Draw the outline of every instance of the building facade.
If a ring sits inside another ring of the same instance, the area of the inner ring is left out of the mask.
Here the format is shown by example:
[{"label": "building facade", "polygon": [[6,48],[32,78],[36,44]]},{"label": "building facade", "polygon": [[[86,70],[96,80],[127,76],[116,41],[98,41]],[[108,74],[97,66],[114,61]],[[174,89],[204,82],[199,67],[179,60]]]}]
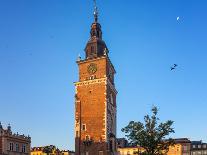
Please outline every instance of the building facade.
[{"label": "building facade", "polygon": [[0,155],[30,155],[30,151],[31,139],[29,136],[21,135],[12,133],[10,124],[7,128],[8,129],[3,129],[3,128],[0,122]]},{"label": "building facade", "polygon": [[[174,139],[175,143],[175,144],[169,147],[169,150],[166,155],[190,155],[191,149],[191,141],[189,139],[185,138],[180,138],[178,139]],[[139,146],[130,146],[126,144],[128,144],[124,138],[120,138],[122,139],[118,139],[117,144],[118,142],[118,154],[121,155],[142,155],[142,154],[145,150],[145,149]]]},{"label": "building facade", "polygon": [[63,150],[62,152],[61,150],[61,155],[75,155],[75,152],[67,150]]},{"label": "building facade", "polygon": [[129,147],[119,147],[118,150],[118,155],[141,155],[144,151],[144,149],[143,148],[138,146],[133,147],[127,146]]},{"label": "building facade", "polygon": [[58,149],[53,145],[48,145],[50,146],[36,147],[31,148],[31,155],[62,155],[60,150]]},{"label": "building facade", "polygon": [[31,149],[31,155],[45,155],[47,154],[43,152],[44,147],[34,147],[32,148]]},{"label": "building facade", "polygon": [[116,72],[113,65],[110,60],[108,53],[108,49],[105,43],[102,39],[102,33],[101,26],[98,22],[98,16],[97,7],[95,7],[94,16],[94,21],[91,26],[90,37],[85,49],[85,58],[82,60],[79,56],[77,62],[79,69],[79,81],[75,83],[75,151],[76,155],[109,155],[116,154],[117,150],[116,149],[116,98],[117,92],[115,88],[114,79],[114,75]]},{"label": "building facade", "polygon": [[71,151],[67,150],[60,150],[53,145],[48,145],[50,146],[35,147],[31,148],[31,155],[75,155],[75,153]]},{"label": "building facade", "polygon": [[117,138],[117,147],[120,148],[124,148],[128,146],[128,141],[124,138]]},{"label": "building facade", "polygon": [[192,141],[191,144],[191,155],[207,155],[207,143],[203,143],[202,141]]},{"label": "building facade", "polygon": [[177,138],[179,139],[174,139],[175,143],[175,144],[174,146],[170,146],[167,155],[190,155],[191,147],[191,141],[189,139],[185,138]]}]

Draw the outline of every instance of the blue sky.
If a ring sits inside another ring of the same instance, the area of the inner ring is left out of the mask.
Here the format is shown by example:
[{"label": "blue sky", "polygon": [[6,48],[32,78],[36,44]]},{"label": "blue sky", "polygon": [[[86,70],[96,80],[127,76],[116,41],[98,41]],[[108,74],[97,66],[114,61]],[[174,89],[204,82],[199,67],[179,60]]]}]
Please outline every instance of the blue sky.
[{"label": "blue sky", "polygon": [[[207,47],[206,43],[207,37],[207,19],[206,0],[132,0],[128,1],[122,0],[97,0],[103,33],[103,37],[110,51],[110,57],[117,71],[116,78],[116,86],[119,93],[117,98],[118,108],[118,137],[124,136],[120,130],[131,120],[143,121],[143,115],[148,114],[152,105],[157,105],[160,110],[159,115],[162,121],[170,119],[175,121],[174,126],[176,132],[172,137],[186,137],[192,140],[202,140],[207,141],[206,111],[207,107]],[[84,48],[89,38],[90,25],[93,21],[93,4],[91,0],[0,0],[0,120],[5,125],[11,123],[13,130],[20,133],[29,134],[32,138],[32,146],[37,146],[53,144],[63,149],[74,149],[73,129],[74,121],[74,82],[78,80],[78,69],[75,62],[79,53],[84,57]],[[176,70],[170,72],[170,66],[175,63],[179,65]],[[179,16],[180,20],[175,19]]]}]

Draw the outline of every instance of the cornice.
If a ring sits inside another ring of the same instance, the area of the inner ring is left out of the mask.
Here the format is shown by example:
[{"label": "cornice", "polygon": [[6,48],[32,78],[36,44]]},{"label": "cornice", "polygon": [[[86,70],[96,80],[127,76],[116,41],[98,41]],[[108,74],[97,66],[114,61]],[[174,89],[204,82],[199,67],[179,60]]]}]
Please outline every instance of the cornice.
[{"label": "cornice", "polygon": [[107,78],[105,77],[103,78],[91,80],[87,80],[79,82],[75,82],[74,85],[77,86],[87,85],[101,83],[106,83],[107,82]]},{"label": "cornice", "polygon": [[110,81],[107,77],[106,77],[103,78],[90,80],[87,80],[79,82],[74,82],[74,84],[76,87],[79,86],[88,85],[100,83],[105,83],[107,85],[108,84],[112,91],[116,94],[118,93],[115,87]]},{"label": "cornice", "polygon": [[106,56],[102,56],[100,57],[99,57],[91,59],[86,59],[78,61],[76,61],[77,64],[81,64],[91,62],[98,60],[105,59],[108,57]]}]

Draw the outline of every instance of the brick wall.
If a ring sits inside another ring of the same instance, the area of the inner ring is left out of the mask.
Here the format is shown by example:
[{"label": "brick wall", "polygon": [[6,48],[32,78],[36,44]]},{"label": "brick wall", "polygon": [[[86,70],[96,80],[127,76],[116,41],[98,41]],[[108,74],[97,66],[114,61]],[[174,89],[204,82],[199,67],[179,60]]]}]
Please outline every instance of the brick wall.
[{"label": "brick wall", "polygon": [[[75,109],[76,127],[76,155],[79,155],[80,152],[84,153],[85,152],[89,152],[90,155],[98,155],[99,151],[103,151],[103,155],[109,154],[108,147],[108,142],[107,137],[109,133],[107,131],[107,102],[111,92],[107,83],[107,74],[109,66],[108,61],[106,57],[102,57],[100,58],[83,61],[78,63],[79,67],[79,82],[76,83],[76,105]],[[93,74],[88,73],[88,67],[93,62],[97,67],[97,71]],[[92,140],[91,144],[86,145],[85,146],[83,142],[87,139],[85,138],[88,137]],[[81,127],[83,129],[84,124],[85,130],[80,130]],[[114,100],[115,100],[115,95],[113,96]],[[93,76],[93,79],[89,78]]]}]

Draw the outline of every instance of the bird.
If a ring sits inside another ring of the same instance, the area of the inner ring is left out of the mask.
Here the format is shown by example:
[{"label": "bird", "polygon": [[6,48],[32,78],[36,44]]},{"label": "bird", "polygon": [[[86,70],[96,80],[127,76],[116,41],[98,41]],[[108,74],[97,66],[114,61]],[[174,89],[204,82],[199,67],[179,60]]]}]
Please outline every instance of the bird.
[{"label": "bird", "polygon": [[171,71],[176,69],[178,65],[177,64],[173,64],[173,66],[171,66]]}]

